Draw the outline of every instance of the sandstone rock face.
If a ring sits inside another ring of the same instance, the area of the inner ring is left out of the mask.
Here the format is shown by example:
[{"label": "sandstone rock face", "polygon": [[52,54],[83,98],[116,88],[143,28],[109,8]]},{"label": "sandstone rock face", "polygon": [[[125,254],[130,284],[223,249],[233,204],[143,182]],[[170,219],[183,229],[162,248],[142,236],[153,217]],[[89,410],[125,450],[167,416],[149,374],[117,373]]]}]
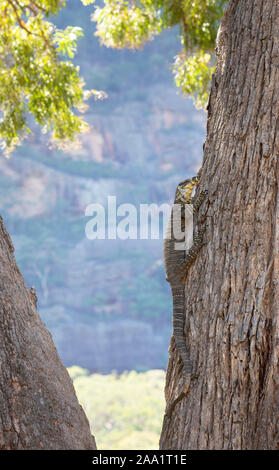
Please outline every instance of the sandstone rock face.
[{"label": "sandstone rock face", "polygon": [[[37,290],[39,312],[53,336],[64,363],[68,366],[76,364],[94,371],[107,372],[113,369],[120,371],[132,368],[162,368],[166,366],[168,344],[171,331],[171,299],[162,264],[162,240],[86,240],[85,226],[89,219],[85,215],[85,207],[92,202],[106,206],[108,196],[116,196],[117,204],[132,203],[138,209],[142,203],[155,203],[172,202],[175,188],[178,181],[196,173],[200,165],[204,135],[205,115],[195,110],[191,100],[185,100],[177,93],[168,66],[179,45],[174,46],[175,32],[166,37],[159,38],[138,53],[108,51],[94,43],[96,58],[93,64],[83,63],[83,73],[90,86],[98,88],[98,76],[103,77],[99,87],[108,92],[108,100],[92,103],[87,118],[91,125],[91,132],[83,137],[81,149],[72,148],[67,154],[48,148],[44,137],[36,130],[31,141],[9,159],[0,158],[0,210],[16,248],[17,261],[29,287],[33,284]],[[155,61],[162,57],[163,65],[159,71]],[[116,68],[118,73],[110,84],[110,76]],[[92,43],[86,53],[90,58]]]}]

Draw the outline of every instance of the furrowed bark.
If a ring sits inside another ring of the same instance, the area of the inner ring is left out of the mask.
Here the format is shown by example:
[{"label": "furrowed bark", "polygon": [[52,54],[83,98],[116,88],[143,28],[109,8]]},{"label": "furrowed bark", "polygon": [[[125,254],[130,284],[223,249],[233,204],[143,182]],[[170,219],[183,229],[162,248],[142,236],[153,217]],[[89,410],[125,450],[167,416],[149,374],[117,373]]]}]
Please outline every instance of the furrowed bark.
[{"label": "furrowed bark", "polygon": [[[186,316],[189,320],[187,331],[194,376],[187,395],[175,407],[170,418],[164,420],[160,445],[161,449],[279,449],[278,411],[279,407],[279,199],[278,185],[279,181],[279,0],[230,0],[222,22],[217,44],[218,66],[212,85],[208,119],[208,129],[199,189],[208,189],[208,200],[198,215],[198,225],[206,225],[205,244],[189,272],[185,287]],[[172,339],[166,382],[166,402],[171,403],[178,394],[180,378],[179,357]]]},{"label": "furrowed bark", "polygon": [[96,449],[94,437],[90,433],[88,421],[76,397],[72,382],[59,357],[50,335],[41,320],[36,310],[36,300],[34,292],[29,292],[19,271],[13,255],[13,246],[0,216],[0,450],[37,449]]}]

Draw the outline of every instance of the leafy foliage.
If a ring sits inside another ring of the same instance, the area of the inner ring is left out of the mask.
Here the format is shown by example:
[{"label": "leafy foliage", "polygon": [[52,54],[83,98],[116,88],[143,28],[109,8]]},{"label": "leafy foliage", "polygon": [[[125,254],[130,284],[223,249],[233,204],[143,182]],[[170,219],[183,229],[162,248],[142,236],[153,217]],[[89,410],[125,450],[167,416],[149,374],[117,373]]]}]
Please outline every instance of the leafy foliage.
[{"label": "leafy foliage", "polygon": [[176,25],[180,25],[180,36],[183,49],[176,58],[173,69],[176,83],[181,89],[183,94],[189,94],[194,97],[198,106],[205,106],[208,96],[209,86],[214,67],[214,50],[218,27],[227,0],[137,0],[132,2],[128,0],[104,0],[103,8],[97,5],[91,19],[97,23],[97,30],[96,35],[100,37],[102,43],[108,47],[117,48],[140,48],[149,40],[153,39],[156,34],[160,34],[164,28],[169,28]]},{"label": "leafy foliage", "polygon": [[[88,126],[78,113],[86,111],[85,101],[93,94],[97,99],[106,96],[96,90],[86,91],[78,67],[73,64],[72,60],[75,56],[77,39],[83,35],[81,28],[68,26],[64,29],[58,29],[50,19],[51,15],[55,15],[66,4],[66,0],[2,0],[0,6],[1,21],[0,36],[0,138],[3,149],[7,154],[31,132],[32,126],[30,114],[41,127],[44,133],[50,132],[53,142],[58,142],[62,149],[68,141],[73,142],[77,134],[86,131]],[[181,89],[183,94],[192,94],[199,106],[204,106],[207,98],[211,74],[214,69],[214,56],[213,51],[219,22],[226,0],[104,0],[104,7],[96,6],[92,18],[97,24],[97,35],[106,46],[114,48],[139,48],[165,29],[176,25],[180,25],[180,35],[183,51],[177,55],[173,69],[176,83]],[[80,0],[85,5],[91,5],[95,0]]]},{"label": "leafy foliage", "polygon": [[98,449],[119,450],[158,449],[162,417],[165,404],[163,395],[165,374],[162,370],[152,370],[142,373],[133,371],[129,373],[105,375],[95,374],[89,375],[88,371],[76,366],[67,369],[73,381],[78,398],[86,413],[93,433],[96,438]]},{"label": "leafy foliage", "polygon": [[144,2],[144,9],[136,3],[131,4],[127,1],[123,0],[105,0],[105,7],[101,8],[97,6],[92,18],[98,25],[97,34],[101,40],[107,47],[118,48],[139,48],[148,40],[152,39],[155,34],[159,34],[162,29],[162,21],[152,2],[148,0]]},{"label": "leafy foliage", "polygon": [[143,273],[138,275],[128,286],[124,282],[122,289],[122,296],[128,304],[129,310],[133,316],[140,318],[152,320],[160,319],[162,322],[171,309],[171,303],[169,293],[164,288],[164,284],[159,282],[161,281],[154,276],[150,277]]},{"label": "leafy foliage", "polygon": [[201,51],[189,57],[186,56],[183,52],[176,56],[173,68],[174,76],[176,85],[181,89],[183,95],[190,95],[194,97],[198,108],[203,108],[206,106],[208,99],[208,94],[212,75],[216,67],[210,65],[213,61],[212,55]]},{"label": "leafy foliage", "polygon": [[86,107],[84,102],[94,91],[84,91],[84,83],[79,74],[79,69],[69,59],[74,57],[76,50],[76,41],[82,33],[81,29],[68,27],[64,30],[58,30],[48,18],[52,14],[56,14],[61,7],[65,5],[65,1],[55,0],[2,0],[0,6],[1,21],[0,40],[0,137],[3,148],[7,153],[22,141],[25,136],[31,132],[31,126],[27,119],[30,113],[43,128],[43,133],[50,131],[54,141],[60,141],[60,145],[68,141],[72,141],[77,133],[86,131],[88,125],[74,110],[84,111]]}]

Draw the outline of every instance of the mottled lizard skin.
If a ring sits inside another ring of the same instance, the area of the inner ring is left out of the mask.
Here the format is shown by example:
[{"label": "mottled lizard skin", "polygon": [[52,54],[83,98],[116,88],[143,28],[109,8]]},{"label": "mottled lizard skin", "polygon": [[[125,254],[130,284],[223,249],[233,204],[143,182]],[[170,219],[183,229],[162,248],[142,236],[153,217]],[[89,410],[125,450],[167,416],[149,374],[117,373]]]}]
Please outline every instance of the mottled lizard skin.
[{"label": "mottled lizard skin", "polygon": [[[183,364],[183,389],[176,400],[171,404],[165,414],[169,416],[174,407],[187,392],[190,384],[192,369],[191,363],[184,334],[185,318],[185,294],[184,289],[185,281],[189,268],[196,258],[203,244],[203,237],[204,229],[200,231],[192,237],[192,245],[187,247],[187,240],[191,239],[187,233],[187,229],[193,231],[192,224],[187,228],[187,213],[192,209],[190,216],[195,215],[207,195],[207,191],[202,191],[197,198],[192,198],[192,192],[198,180],[197,176],[184,181],[178,185],[172,210],[170,219],[166,230],[164,244],[164,261],[166,273],[166,278],[171,287],[173,302],[173,333],[177,349],[181,357]],[[177,232],[184,233],[184,237],[177,239]],[[177,248],[179,242],[180,246],[184,246],[184,250],[178,249]],[[187,207],[185,212],[185,205],[192,205]]]}]

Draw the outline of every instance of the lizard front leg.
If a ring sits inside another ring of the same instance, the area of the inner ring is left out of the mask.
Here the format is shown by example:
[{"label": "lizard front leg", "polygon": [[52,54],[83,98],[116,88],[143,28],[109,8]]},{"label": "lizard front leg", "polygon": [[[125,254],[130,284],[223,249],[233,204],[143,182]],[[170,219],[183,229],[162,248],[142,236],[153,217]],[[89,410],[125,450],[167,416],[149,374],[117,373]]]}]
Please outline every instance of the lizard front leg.
[{"label": "lizard front leg", "polygon": [[196,215],[201,205],[207,196],[208,195],[208,191],[206,190],[204,190],[199,193],[198,197],[196,197],[192,198],[191,202],[193,206],[193,214]]},{"label": "lizard front leg", "polygon": [[193,244],[193,245],[188,252],[186,256],[182,260],[178,262],[174,270],[174,274],[176,278],[180,280],[184,280],[191,265],[195,260],[196,259],[199,252],[204,243],[203,239],[203,235],[205,231],[205,227],[204,229],[199,230],[197,234],[194,235]]}]

